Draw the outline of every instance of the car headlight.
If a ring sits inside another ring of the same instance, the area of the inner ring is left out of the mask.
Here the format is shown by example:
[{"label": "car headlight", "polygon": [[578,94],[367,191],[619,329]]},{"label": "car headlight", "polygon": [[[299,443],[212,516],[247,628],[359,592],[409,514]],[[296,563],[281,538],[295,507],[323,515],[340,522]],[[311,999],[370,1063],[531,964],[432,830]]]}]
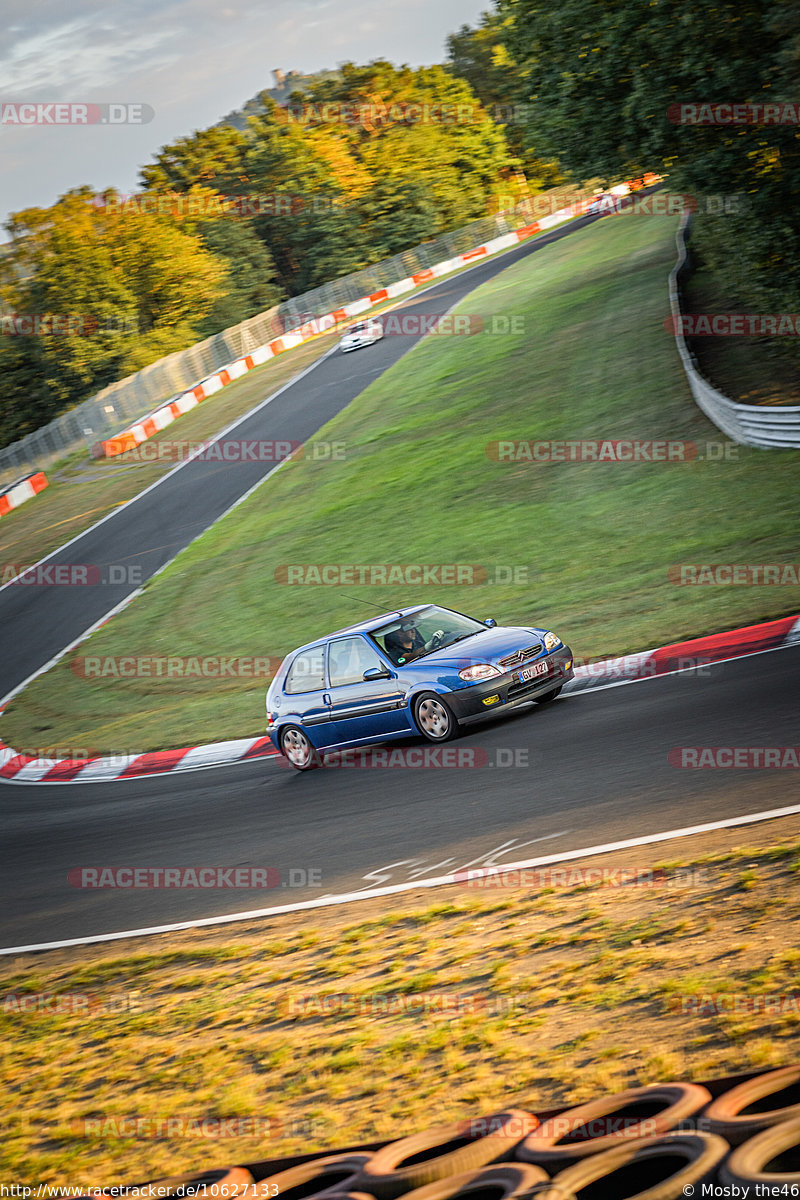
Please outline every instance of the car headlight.
[{"label": "car headlight", "polygon": [[490,664],[482,663],[470,666],[459,671],[459,678],[465,681],[472,682],[492,678],[502,674],[501,670]]},{"label": "car headlight", "polygon": [[547,652],[554,650],[562,644],[558,636],[552,632],[547,632],[543,640],[545,649]]}]

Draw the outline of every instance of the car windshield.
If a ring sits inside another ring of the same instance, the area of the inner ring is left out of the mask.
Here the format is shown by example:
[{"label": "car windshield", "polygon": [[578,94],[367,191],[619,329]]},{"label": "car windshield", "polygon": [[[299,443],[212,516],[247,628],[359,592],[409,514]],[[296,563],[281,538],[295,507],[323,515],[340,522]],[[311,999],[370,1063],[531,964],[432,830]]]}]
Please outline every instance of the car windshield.
[{"label": "car windshield", "polygon": [[361,332],[367,328],[366,323],[360,322],[350,327],[348,332],[351,333]]},{"label": "car windshield", "polygon": [[435,605],[431,605],[403,618],[395,618],[369,635],[397,666],[412,658],[417,659],[444,647],[486,630],[486,626],[480,622],[464,615]]}]

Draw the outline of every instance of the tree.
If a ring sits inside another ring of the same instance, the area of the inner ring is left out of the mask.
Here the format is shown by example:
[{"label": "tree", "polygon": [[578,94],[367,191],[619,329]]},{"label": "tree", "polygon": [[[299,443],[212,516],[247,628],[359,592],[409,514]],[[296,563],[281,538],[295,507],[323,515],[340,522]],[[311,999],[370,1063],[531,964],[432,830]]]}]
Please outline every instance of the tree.
[{"label": "tree", "polygon": [[512,154],[521,164],[531,190],[538,191],[566,182],[556,160],[541,157],[526,136],[525,75],[509,51],[509,36],[513,18],[496,10],[482,13],[476,28],[463,24],[458,32],[447,37],[448,56],[447,69],[454,75],[464,79],[496,122],[502,126]]},{"label": "tree", "polygon": [[501,14],[509,19],[506,35],[511,56],[523,67],[527,81],[522,97],[531,105],[527,136],[545,146],[580,178],[637,175],[646,169],[668,172],[674,189],[707,194],[746,194],[747,210],[724,219],[717,230],[740,285],[752,294],[794,305],[800,301],[800,220],[795,199],[800,191],[800,143],[796,125],[702,125],[681,123],[679,106],[688,102],[757,104],[793,99],[799,48],[798,0],[699,0],[689,7],[679,0],[567,0],[555,7],[532,0],[499,0]]},{"label": "tree", "polygon": [[239,188],[248,182],[242,167],[248,146],[247,135],[223,124],[195,132],[162,149],[153,163],[145,166],[140,173],[145,188],[155,193],[183,192],[195,186],[202,185],[224,193]]},{"label": "tree", "polygon": [[62,318],[52,327],[62,332],[35,332],[4,349],[6,411],[15,415],[3,425],[4,436],[12,441],[34,423],[41,424],[115,380],[197,340],[197,327],[223,293],[227,268],[206,247],[200,235],[182,231],[174,222],[130,206],[122,206],[113,191],[97,197],[88,187],[69,192],[49,209],[30,209],[13,215],[7,226],[12,236],[11,250],[3,260],[2,298],[6,309],[18,314]]},{"label": "tree", "polygon": [[206,317],[196,326],[198,337],[204,338],[241,322],[280,303],[285,297],[284,289],[276,282],[276,267],[271,253],[246,220],[224,217],[197,223],[196,230],[204,244],[227,269],[226,292],[216,300]]}]

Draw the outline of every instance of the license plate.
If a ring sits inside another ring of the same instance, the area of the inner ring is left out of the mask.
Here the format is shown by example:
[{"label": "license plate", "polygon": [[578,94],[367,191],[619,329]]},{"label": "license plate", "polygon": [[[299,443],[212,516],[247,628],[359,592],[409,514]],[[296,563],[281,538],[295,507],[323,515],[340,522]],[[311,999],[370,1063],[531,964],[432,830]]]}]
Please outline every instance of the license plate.
[{"label": "license plate", "polygon": [[548,661],[540,661],[529,667],[523,668],[517,672],[518,681],[522,683],[532,680],[540,676],[548,675],[549,667]]}]

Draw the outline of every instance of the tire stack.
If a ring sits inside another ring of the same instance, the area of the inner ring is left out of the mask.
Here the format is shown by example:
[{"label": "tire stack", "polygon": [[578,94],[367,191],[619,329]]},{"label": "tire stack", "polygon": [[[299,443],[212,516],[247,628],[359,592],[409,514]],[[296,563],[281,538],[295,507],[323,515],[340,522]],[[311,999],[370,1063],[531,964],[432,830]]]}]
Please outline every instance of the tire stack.
[{"label": "tire stack", "polygon": [[717,1194],[800,1196],[800,1065],[766,1072],[712,1096],[708,1088],[692,1083],[658,1083],[603,1097],[558,1113],[542,1123],[532,1112],[513,1109],[434,1128],[371,1150],[315,1155],[295,1166],[261,1162],[148,1182],[150,1187],[169,1187],[161,1196],[268,1197],[284,1200],[471,1200],[663,1200],[715,1194],[702,1185],[724,1186]]}]

